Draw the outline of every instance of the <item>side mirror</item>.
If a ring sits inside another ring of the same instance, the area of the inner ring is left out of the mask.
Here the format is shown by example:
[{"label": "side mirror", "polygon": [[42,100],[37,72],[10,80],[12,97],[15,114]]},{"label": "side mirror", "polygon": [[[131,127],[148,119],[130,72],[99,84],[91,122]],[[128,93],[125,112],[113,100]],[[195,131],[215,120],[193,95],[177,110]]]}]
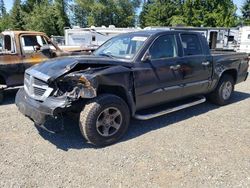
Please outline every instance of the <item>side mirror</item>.
[{"label": "side mirror", "polygon": [[151,61],[151,56],[148,50],[144,55],[141,60],[143,62]]}]

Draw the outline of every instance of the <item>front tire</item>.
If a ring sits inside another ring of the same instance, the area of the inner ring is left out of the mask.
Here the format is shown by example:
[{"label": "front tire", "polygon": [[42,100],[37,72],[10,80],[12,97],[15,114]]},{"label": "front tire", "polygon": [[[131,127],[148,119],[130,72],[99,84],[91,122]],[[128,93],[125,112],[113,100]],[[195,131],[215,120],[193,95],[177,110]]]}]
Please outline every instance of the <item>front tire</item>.
[{"label": "front tire", "polygon": [[91,143],[97,146],[104,146],[112,144],[118,141],[125,133],[128,127],[130,119],[130,112],[128,106],[124,101],[124,100],[117,96],[109,94],[105,94],[97,97],[87,103],[84,108],[80,114],[80,122],[79,124],[82,135]]},{"label": "front tire", "polygon": [[232,95],[234,91],[234,86],[235,82],[232,76],[226,74],[222,76],[216,88],[213,92],[208,95],[208,99],[213,103],[219,105],[225,105],[229,103]]}]

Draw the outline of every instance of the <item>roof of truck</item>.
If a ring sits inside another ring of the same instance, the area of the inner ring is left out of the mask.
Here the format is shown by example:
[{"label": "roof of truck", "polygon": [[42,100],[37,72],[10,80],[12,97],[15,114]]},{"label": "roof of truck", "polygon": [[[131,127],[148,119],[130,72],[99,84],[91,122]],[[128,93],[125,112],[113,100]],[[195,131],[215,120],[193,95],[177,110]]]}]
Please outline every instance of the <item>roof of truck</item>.
[{"label": "roof of truck", "polygon": [[134,32],[127,33],[124,35],[128,34],[132,34],[147,35],[155,35],[165,33],[189,33],[196,34],[199,32],[184,30],[174,30],[158,29],[155,29],[151,30],[142,30]]},{"label": "roof of truck", "polygon": [[1,33],[6,34],[10,34],[10,33],[15,35],[26,34],[45,34],[43,32],[33,31],[27,31],[13,30],[6,30]]}]

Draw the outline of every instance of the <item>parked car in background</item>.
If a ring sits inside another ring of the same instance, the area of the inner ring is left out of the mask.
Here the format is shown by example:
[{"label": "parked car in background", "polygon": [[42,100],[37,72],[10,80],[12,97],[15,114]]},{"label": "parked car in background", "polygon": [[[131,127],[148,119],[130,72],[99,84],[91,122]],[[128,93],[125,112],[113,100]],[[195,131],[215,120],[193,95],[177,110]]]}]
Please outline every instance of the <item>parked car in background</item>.
[{"label": "parked car in background", "polygon": [[[80,54],[66,49],[64,51],[59,48],[56,44],[52,42],[48,36],[41,32],[29,31],[5,31],[0,34],[0,104],[3,100],[4,90],[12,87],[24,85],[23,84],[24,71],[29,67],[38,63],[40,63],[51,58],[62,56],[76,55]],[[81,53],[89,53],[89,51]]]}]

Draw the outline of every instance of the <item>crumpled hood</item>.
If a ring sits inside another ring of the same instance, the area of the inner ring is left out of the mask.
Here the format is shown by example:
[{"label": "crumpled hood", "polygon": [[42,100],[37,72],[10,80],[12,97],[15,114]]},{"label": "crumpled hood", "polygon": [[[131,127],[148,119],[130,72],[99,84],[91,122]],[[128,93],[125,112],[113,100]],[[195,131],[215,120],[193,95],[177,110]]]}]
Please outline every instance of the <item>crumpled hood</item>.
[{"label": "crumpled hood", "polygon": [[130,67],[130,63],[121,61],[114,59],[103,57],[99,57],[87,55],[88,56],[77,56],[58,58],[51,60],[46,61],[42,63],[36,65],[26,70],[26,72],[38,77],[40,79],[45,80],[43,81],[53,80],[69,72],[75,68],[77,66],[82,65],[77,71],[83,70],[91,68],[95,68],[115,66],[122,65]]}]

